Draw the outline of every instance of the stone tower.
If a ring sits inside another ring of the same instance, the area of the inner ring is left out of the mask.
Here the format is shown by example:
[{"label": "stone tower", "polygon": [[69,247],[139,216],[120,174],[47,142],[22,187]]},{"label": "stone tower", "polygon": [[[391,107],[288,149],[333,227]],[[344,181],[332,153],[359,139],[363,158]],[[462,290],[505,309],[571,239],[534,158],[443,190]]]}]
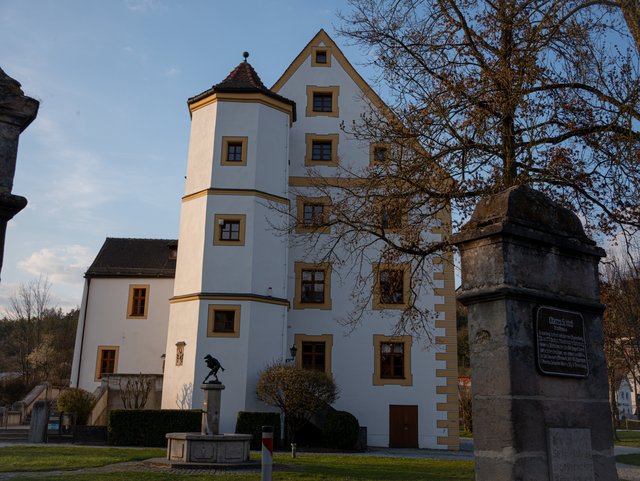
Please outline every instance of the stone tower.
[{"label": "stone tower", "polygon": [[[289,129],[295,120],[295,103],[266,88],[244,54],[245,60],[236,67],[226,79],[187,101],[192,119],[185,192],[182,203],[174,295],[171,301],[164,378],[162,407],[168,409],[187,406],[198,407],[202,403],[200,385],[208,371],[203,358],[209,353],[220,361],[226,372],[219,372],[226,387],[221,408],[227,420],[236,418],[230,412],[256,409],[255,374],[269,362],[285,357],[287,317],[287,241],[270,226],[286,221],[271,204],[288,206]],[[220,432],[233,431],[234,427],[221,423]]]}]

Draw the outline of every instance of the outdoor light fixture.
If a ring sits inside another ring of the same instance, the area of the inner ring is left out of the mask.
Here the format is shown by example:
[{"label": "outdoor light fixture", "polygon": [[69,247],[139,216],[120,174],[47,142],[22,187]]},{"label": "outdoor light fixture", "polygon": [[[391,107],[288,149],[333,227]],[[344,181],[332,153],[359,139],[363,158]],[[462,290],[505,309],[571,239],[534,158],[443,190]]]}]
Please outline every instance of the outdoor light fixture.
[{"label": "outdoor light fixture", "polygon": [[290,362],[295,360],[296,355],[297,351],[297,346],[296,348],[295,344],[289,349],[291,357],[292,358],[289,358],[285,359],[285,362]]}]

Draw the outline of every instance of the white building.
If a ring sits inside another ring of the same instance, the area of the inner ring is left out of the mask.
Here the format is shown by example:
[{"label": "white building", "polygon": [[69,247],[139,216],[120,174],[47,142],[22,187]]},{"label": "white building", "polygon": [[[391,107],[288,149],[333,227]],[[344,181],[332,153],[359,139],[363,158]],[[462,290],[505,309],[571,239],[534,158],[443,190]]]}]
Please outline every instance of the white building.
[{"label": "white building", "polygon": [[[409,272],[405,264],[372,266],[376,286],[360,326],[348,336],[336,320],[353,308],[352,291],[357,273],[314,258],[308,247],[285,237],[272,226],[286,224],[286,207],[300,219],[294,237],[314,228],[314,220],[330,215],[330,198],[317,194],[311,176],[334,177],[338,163],[357,169],[367,168],[377,149],[347,136],[339,126],[358,119],[381,101],[350,64],[333,41],[322,29],[296,58],[270,90],[265,87],[246,59],[223,81],[188,101],[192,124],[176,264],[174,242],[163,240],[108,239],[87,273],[71,384],[93,391],[104,373],[160,373],[165,356],[162,408],[199,407],[202,401],[200,384],[208,372],[203,357],[212,353],[227,370],[220,376],[226,388],[222,395],[221,432],[233,432],[238,411],[270,410],[256,399],[255,390],[259,372],[269,363],[290,358],[290,346],[297,346],[296,365],[330,373],[341,391],[334,408],[351,412],[368,431],[368,445],[452,449],[458,448],[458,418],[455,313],[453,269],[448,263],[437,264],[434,290],[420,294],[438,317],[433,326],[436,345],[426,349],[409,336],[391,337],[394,316],[408,301]],[[398,279],[391,293],[385,279]]]}]

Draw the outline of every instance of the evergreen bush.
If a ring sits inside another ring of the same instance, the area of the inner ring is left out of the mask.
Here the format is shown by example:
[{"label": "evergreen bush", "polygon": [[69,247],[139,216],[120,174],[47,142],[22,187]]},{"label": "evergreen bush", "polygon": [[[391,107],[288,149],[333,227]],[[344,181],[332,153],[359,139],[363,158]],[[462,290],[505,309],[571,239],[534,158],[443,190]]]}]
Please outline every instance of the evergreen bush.
[{"label": "evergreen bush", "polygon": [[327,415],[322,431],[324,443],[328,447],[336,449],[350,449],[354,447],[358,440],[360,426],[355,416],[348,412],[344,411],[335,411]]},{"label": "evergreen bush", "polygon": [[251,449],[256,450],[261,449],[262,426],[273,426],[274,430],[273,435],[273,439],[274,447],[280,447],[280,441],[281,437],[280,428],[280,414],[275,412],[248,412],[240,411],[238,415],[235,432],[239,434],[252,434]]},{"label": "evergreen bush", "polygon": [[202,415],[202,410],[113,410],[109,413],[108,430],[108,441],[109,445],[128,446],[165,447],[167,443],[165,434],[173,432],[200,432]]},{"label": "evergreen bush", "polygon": [[77,425],[84,425],[86,424],[95,404],[96,400],[92,393],[79,388],[69,388],[62,391],[59,396],[57,402],[58,411],[68,413],[75,413],[77,417],[75,421]]}]

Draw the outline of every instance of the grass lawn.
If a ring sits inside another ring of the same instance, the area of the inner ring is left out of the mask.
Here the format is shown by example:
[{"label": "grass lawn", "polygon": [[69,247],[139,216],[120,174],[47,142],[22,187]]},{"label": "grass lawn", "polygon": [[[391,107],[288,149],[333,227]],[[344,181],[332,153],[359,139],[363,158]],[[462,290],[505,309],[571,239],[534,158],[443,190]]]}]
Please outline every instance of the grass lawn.
[{"label": "grass lawn", "polygon": [[617,435],[619,440],[615,442],[616,445],[632,447],[636,447],[640,448],[640,431],[617,431]]},{"label": "grass lawn", "polygon": [[163,457],[167,451],[159,448],[139,449],[115,448],[104,448],[57,446],[9,446],[0,448],[0,472],[24,471],[26,472],[77,469],[87,467],[96,467],[120,462],[142,460],[154,457]]},{"label": "grass lawn", "polygon": [[[299,454],[295,460],[287,454],[278,454],[274,456],[274,463],[288,466],[287,472],[274,471],[273,481],[293,480],[298,481],[324,480],[375,481],[397,480],[408,481],[474,481],[473,461],[412,459],[354,456]],[[99,466],[120,462],[164,456],[164,449],[147,449],[143,450],[118,448],[36,447],[0,447],[0,470],[5,471],[42,471],[78,469],[82,467]],[[160,470],[148,472],[115,471],[110,472],[98,472],[58,474],[48,477],[42,473],[31,475],[27,473],[11,479],[17,481],[37,480],[88,481],[117,480],[164,481],[179,480],[200,481],[211,480],[211,474],[183,474],[167,473]],[[214,477],[236,481],[260,481],[260,474],[235,473],[231,471]],[[259,460],[258,455],[251,456]]]}]

